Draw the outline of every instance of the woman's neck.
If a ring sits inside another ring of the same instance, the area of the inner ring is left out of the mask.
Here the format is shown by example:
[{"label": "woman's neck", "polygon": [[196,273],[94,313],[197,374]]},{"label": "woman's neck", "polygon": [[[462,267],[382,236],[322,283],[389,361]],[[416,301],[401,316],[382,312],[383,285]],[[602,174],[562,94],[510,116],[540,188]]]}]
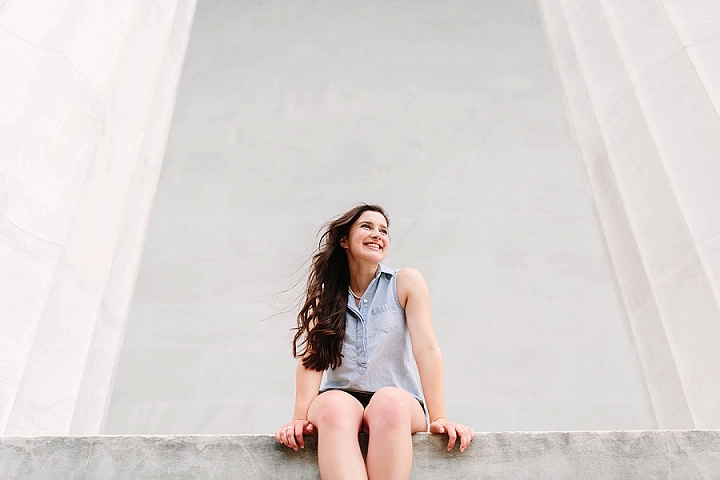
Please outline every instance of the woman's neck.
[{"label": "woman's neck", "polygon": [[355,295],[362,296],[370,283],[375,276],[379,265],[377,264],[361,264],[358,262],[349,261],[349,268],[350,278],[349,287]]}]

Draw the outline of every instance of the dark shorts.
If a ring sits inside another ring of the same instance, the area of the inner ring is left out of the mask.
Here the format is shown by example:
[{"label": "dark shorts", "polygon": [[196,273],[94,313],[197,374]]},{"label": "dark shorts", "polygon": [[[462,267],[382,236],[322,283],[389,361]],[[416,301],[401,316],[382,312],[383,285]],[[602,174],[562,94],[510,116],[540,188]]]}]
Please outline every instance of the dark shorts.
[{"label": "dark shorts", "polygon": [[[375,392],[358,391],[354,390],[344,389],[329,389],[318,392],[323,393],[327,391],[334,390],[339,390],[347,393],[351,395],[355,398],[362,404],[363,408],[366,408]],[[416,398],[420,404],[422,409],[426,413],[424,404],[421,400]]]}]

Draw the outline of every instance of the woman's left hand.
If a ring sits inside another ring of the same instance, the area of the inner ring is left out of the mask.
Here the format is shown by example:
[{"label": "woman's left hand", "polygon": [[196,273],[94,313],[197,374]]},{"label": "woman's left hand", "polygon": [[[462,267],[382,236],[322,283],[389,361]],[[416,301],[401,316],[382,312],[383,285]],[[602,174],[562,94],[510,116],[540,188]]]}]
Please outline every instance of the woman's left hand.
[{"label": "woman's left hand", "polygon": [[460,424],[451,422],[444,418],[438,418],[430,424],[430,432],[438,434],[446,434],[449,436],[449,440],[447,448],[448,451],[452,450],[458,436],[460,440],[459,452],[463,452],[474,438],[474,431],[470,428]]}]

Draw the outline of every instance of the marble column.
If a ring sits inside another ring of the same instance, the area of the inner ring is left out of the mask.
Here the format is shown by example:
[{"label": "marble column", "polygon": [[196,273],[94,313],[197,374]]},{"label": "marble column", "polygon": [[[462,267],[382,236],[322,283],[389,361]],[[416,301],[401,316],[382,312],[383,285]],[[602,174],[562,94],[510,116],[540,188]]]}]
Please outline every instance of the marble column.
[{"label": "marble column", "polygon": [[156,186],[175,100],[175,96],[196,0],[129,0],[107,3],[74,0],[45,2],[12,0],[0,2],[0,106],[0,306],[0,435],[93,434],[101,431]]},{"label": "marble column", "polygon": [[720,9],[716,1],[704,0],[587,0],[583,1],[539,0],[549,41],[586,182],[647,389],[650,406],[659,428],[720,428],[720,187],[720,115]]}]

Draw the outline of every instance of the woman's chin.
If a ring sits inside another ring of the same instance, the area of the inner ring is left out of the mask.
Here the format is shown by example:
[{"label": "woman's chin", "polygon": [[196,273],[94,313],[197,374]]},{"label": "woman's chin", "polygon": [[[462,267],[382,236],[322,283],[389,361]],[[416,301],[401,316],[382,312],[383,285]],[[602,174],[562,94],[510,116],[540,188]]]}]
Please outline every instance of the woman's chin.
[{"label": "woman's chin", "polygon": [[372,254],[368,255],[367,256],[368,260],[373,262],[376,263],[380,263],[386,259],[387,255],[385,252],[373,252]]},{"label": "woman's chin", "polygon": [[372,263],[381,263],[387,256],[385,252],[370,252],[364,251],[352,256],[358,261]]}]

